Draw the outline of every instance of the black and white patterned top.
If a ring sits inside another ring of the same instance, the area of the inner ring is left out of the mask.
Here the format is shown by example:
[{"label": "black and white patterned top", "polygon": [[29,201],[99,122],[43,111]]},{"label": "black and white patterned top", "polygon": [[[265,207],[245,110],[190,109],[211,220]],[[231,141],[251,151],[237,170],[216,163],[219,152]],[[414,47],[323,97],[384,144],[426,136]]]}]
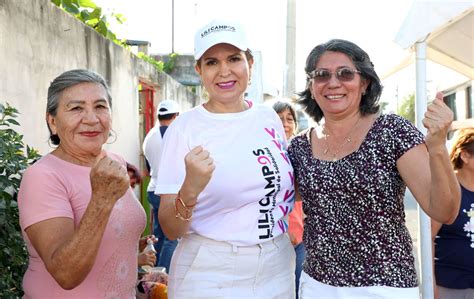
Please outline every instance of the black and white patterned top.
[{"label": "black and white patterned top", "polygon": [[311,149],[310,138],[311,128],[292,139],[288,152],[293,165],[303,203],[303,210],[306,215],[304,231],[304,241],[307,253],[304,265],[304,271],[317,281],[334,286],[367,286],[416,287],[418,283],[412,250],[412,241],[405,224],[405,217],[403,199],[406,187],[396,167],[397,160],[406,152],[415,146],[424,142],[424,135],[407,120],[397,115],[381,115],[375,121],[358,150],[337,161],[325,161],[314,158]]}]

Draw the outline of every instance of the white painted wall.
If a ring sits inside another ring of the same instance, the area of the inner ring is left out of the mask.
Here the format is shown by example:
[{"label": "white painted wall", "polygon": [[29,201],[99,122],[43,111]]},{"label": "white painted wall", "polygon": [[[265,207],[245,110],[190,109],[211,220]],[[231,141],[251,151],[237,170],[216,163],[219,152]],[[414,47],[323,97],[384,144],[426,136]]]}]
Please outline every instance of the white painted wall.
[{"label": "white painted wall", "polygon": [[21,114],[18,120],[21,124],[20,133],[24,135],[24,141],[38,150],[44,155],[53,149],[47,143],[49,136],[45,120],[47,89],[51,81],[64,71],[77,68],[85,68],[93,70],[104,76],[111,87],[112,93],[113,128],[117,134],[117,140],[104,148],[120,154],[133,164],[140,165],[141,143],[140,145],[138,85],[140,78],[157,88],[155,103],[164,98],[170,98],[178,101],[184,111],[194,106],[198,101],[195,95],[166,74],[156,71],[154,67],[136,58],[133,54],[104,38],[94,31],[52,4],[49,0],[0,0],[0,103],[8,102],[19,110]]}]

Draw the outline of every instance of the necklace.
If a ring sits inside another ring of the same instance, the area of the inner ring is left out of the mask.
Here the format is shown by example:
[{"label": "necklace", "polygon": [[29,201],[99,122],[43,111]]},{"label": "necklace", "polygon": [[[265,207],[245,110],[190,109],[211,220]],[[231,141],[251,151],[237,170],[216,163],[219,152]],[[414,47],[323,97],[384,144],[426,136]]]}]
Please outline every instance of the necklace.
[{"label": "necklace", "polygon": [[[323,152],[324,155],[330,155],[332,161],[336,161],[339,155],[340,150],[346,146],[346,145],[352,141],[352,136],[351,136],[355,131],[357,128],[362,117],[359,117],[357,121],[353,127],[345,137],[343,143],[339,146],[337,148],[334,152],[330,150],[329,145],[327,138],[328,136],[332,135],[332,133],[325,125],[322,131],[326,148]],[[328,130],[330,134],[328,134],[324,131]]]}]

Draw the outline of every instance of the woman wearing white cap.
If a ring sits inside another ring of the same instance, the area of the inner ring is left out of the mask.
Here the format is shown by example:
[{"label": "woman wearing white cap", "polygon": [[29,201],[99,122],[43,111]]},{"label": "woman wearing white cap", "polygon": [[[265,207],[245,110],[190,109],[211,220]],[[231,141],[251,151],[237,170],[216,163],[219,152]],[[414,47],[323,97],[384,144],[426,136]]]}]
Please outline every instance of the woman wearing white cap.
[{"label": "woman wearing white cap", "polygon": [[161,163],[158,174],[157,189],[162,192],[159,218],[163,229],[169,238],[182,238],[174,253],[170,267],[169,298],[294,298],[294,284],[295,254],[287,234],[287,215],[292,210],[294,201],[293,171],[286,154],[285,133],[280,120],[271,107],[255,105],[244,97],[251,75],[253,58],[245,40],[245,36],[239,24],[215,20],[196,33],[195,44],[196,69],[208,94],[207,102],[181,115],[169,128],[165,137]]}]

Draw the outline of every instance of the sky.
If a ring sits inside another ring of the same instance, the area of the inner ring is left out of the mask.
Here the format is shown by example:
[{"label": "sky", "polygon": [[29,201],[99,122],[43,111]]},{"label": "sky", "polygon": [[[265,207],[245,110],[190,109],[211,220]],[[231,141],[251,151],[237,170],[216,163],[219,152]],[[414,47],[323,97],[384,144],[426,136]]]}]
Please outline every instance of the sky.
[{"label": "sky", "polygon": [[[195,30],[215,18],[228,18],[237,20],[245,26],[252,51],[261,51],[263,74],[266,83],[281,90],[283,85],[285,72],[286,10],[286,0],[174,0],[174,42],[172,42],[172,0],[136,0],[132,1],[106,0],[94,0],[98,5],[104,8],[106,12],[114,12],[123,14],[127,20],[125,24],[111,27],[119,38],[151,41],[150,54],[168,54],[173,50],[179,54],[192,54]],[[295,53],[296,69],[296,90],[301,91],[305,85],[304,64],[307,56],[313,47],[334,38],[343,38],[356,43],[369,54],[380,77],[387,73],[408,55],[408,50],[401,48],[394,40],[414,0],[296,0],[296,49]],[[386,86],[382,99],[395,97],[401,91],[398,85]]]}]

